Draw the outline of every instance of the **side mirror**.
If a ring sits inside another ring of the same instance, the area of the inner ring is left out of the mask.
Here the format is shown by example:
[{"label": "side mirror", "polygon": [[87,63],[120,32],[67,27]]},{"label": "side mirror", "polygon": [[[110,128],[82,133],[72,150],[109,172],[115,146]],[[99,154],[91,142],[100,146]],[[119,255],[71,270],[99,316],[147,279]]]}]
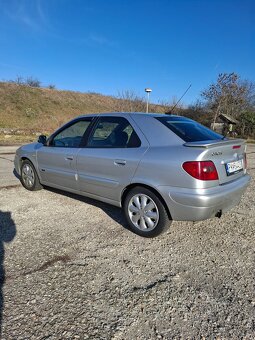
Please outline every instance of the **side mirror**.
[{"label": "side mirror", "polygon": [[45,135],[40,135],[38,139],[38,143],[42,143],[40,144],[46,145],[46,143],[47,139]]}]

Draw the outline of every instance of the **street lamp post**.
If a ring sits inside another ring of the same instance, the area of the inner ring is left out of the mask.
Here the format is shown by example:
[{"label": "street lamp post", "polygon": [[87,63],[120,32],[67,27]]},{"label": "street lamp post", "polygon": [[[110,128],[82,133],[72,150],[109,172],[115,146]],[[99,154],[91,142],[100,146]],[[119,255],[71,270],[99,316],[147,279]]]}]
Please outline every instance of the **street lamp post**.
[{"label": "street lamp post", "polygon": [[148,113],[149,103],[149,98],[150,94],[152,91],[153,90],[149,88],[145,88],[145,92],[147,93],[147,102],[146,109],[146,113]]}]

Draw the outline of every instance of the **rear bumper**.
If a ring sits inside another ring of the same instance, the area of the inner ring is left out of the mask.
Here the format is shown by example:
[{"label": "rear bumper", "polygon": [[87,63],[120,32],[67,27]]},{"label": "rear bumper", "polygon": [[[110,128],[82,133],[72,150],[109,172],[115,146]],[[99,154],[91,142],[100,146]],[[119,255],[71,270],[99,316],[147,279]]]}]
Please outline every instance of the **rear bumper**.
[{"label": "rear bumper", "polygon": [[226,212],[237,205],[240,201],[243,193],[245,192],[250,180],[250,176],[246,174],[246,175],[236,180],[217,187],[206,189],[189,189],[173,187],[161,186],[158,189],[162,194],[169,209],[173,220],[183,220],[191,221],[204,220],[215,216],[218,211]]}]

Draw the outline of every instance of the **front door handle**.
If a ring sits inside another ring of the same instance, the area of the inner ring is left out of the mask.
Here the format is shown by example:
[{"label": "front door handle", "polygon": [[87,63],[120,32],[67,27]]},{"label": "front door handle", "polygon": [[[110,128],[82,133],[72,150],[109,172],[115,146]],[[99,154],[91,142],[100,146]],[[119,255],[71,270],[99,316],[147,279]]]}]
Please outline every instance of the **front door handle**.
[{"label": "front door handle", "polygon": [[123,166],[126,165],[126,160],[118,159],[117,158],[114,162],[115,165]]},{"label": "front door handle", "polygon": [[73,156],[68,156],[64,158],[66,159],[64,160],[73,160]]}]

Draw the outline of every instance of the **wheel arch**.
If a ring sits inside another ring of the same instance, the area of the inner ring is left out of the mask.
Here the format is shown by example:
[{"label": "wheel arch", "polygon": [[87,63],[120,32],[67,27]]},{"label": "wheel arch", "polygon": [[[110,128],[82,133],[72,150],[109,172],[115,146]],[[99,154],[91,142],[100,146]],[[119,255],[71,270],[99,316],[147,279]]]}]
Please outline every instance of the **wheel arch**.
[{"label": "wheel arch", "polygon": [[129,184],[127,187],[126,186],[122,192],[121,199],[121,207],[123,207],[124,202],[127,195],[129,191],[136,187],[142,187],[147,189],[153,192],[161,201],[165,208],[169,219],[172,220],[172,217],[169,209],[164,199],[160,193],[154,188],[149,185],[142,183],[131,183],[133,184]]},{"label": "wheel arch", "polygon": [[[26,155],[21,157],[20,156],[19,165],[20,171],[21,169],[22,163],[26,160],[27,160],[32,163],[33,167],[34,167],[36,172],[37,172],[38,177],[39,175],[38,170],[35,163],[34,162],[31,158],[28,158],[30,157]],[[40,180],[40,177],[39,178]]]},{"label": "wheel arch", "polygon": [[23,162],[23,161],[27,160],[31,162],[35,168],[35,165],[33,161],[27,156],[24,156],[20,157],[19,163],[21,164],[19,164],[21,169],[21,166]]}]

